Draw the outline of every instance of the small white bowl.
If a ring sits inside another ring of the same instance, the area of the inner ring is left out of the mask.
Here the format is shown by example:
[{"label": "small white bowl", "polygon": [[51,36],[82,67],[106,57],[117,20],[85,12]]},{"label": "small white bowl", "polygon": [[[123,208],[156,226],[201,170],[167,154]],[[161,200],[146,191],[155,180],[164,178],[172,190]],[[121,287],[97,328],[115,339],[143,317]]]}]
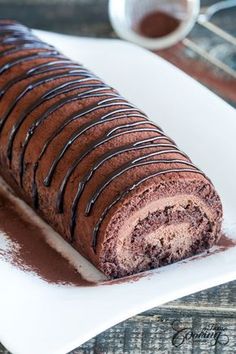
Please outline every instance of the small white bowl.
[{"label": "small white bowl", "polygon": [[[189,33],[195,23],[200,11],[200,0],[109,0],[109,15],[112,26],[118,36],[124,39],[137,44],[148,49],[153,50],[161,49],[169,47],[181,40]],[[137,32],[134,25],[135,24],[147,15],[154,11],[160,11],[169,13],[170,15],[174,13],[176,18],[180,20],[180,25],[172,32],[164,36],[156,38],[149,38]]]}]

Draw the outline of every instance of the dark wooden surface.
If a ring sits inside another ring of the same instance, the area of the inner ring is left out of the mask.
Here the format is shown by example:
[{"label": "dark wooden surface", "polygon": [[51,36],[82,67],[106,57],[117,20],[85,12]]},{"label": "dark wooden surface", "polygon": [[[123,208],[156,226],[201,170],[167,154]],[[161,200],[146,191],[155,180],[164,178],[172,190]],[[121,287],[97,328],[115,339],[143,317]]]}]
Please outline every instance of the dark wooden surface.
[{"label": "dark wooden surface", "polygon": [[[108,18],[107,4],[108,0],[0,0],[0,18],[14,18],[22,22],[31,27],[77,35],[99,37],[115,37]],[[230,77],[217,70],[191,50],[185,48],[181,43],[173,48],[157,53],[174,64],[216,92],[234,106],[236,106],[236,81]],[[201,44],[203,48],[213,55],[236,69],[236,50],[216,36],[213,35],[207,30],[197,25],[188,37]],[[219,13],[213,18],[213,22],[236,36],[236,8]],[[202,6],[206,6],[214,3],[219,0],[201,0]]]},{"label": "dark wooden surface", "polygon": [[[92,339],[69,354],[150,354],[156,353],[165,354],[219,354],[223,353],[230,354],[236,354],[236,281],[191,295],[145,312],[117,325]],[[116,37],[109,23],[107,11],[107,0],[0,0],[0,18],[14,18],[32,27],[60,32],[86,36],[101,37]],[[236,81],[213,66],[181,43],[172,48],[157,53],[165,58],[216,92],[236,108]],[[196,25],[188,37],[201,45],[209,52],[236,69],[236,50],[207,31]],[[175,347],[172,342],[174,331],[171,324],[176,320],[180,321],[180,328],[187,328],[195,333],[199,333],[203,329],[212,325],[222,326],[229,341],[226,345],[218,343],[214,346],[209,339],[201,340],[188,339],[180,347]],[[214,22],[236,36],[236,9],[232,9],[215,16]],[[0,354],[8,354],[9,353],[0,343]],[[203,0],[202,5],[213,4],[214,0]]]}]

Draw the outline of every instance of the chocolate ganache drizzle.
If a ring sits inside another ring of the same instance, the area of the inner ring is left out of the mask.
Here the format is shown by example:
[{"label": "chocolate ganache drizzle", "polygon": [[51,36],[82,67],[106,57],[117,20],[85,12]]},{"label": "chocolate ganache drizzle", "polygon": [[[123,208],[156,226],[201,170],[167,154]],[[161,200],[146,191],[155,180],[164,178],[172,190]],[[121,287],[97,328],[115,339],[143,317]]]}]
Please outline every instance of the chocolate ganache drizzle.
[{"label": "chocolate ganache drizzle", "polygon": [[[79,182],[71,207],[71,217],[70,224],[71,242],[74,242],[74,236],[77,219],[78,204],[88,183],[102,166],[116,156],[131,151],[144,151],[144,155],[133,159],[125,163],[111,173],[107,175],[90,197],[84,211],[84,216],[89,216],[92,212],[96,202],[105,189],[121,175],[134,168],[150,165],[157,166],[161,164],[166,165],[166,168],[142,178],[128,186],[123,192],[117,195],[101,214],[94,228],[92,238],[92,247],[96,253],[97,236],[100,226],[110,209],[130,192],[147,180],[156,176],[176,172],[186,172],[203,173],[190,162],[185,154],[179,150],[174,142],[154,123],[148,120],[147,116],[132,104],[126,101],[122,96],[92,73],[81,65],[70,60],[60,53],[52,46],[42,42],[25,26],[13,22],[0,24],[0,44],[4,49],[0,51],[0,58],[8,58],[7,62],[0,67],[0,74],[5,74],[27,62],[31,65],[28,69],[9,79],[0,89],[0,99],[3,99],[16,84],[22,83],[20,90],[0,118],[0,133],[17,106],[27,94],[57,80],[55,86],[45,91],[38,97],[32,100],[28,105],[18,116],[10,131],[7,144],[7,156],[9,167],[11,167],[16,137],[25,121],[34,111],[48,103],[43,113],[36,117],[28,128],[20,148],[19,158],[19,183],[24,189],[25,163],[25,155],[31,140],[43,123],[50,119],[53,113],[73,102],[90,102],[87,106],[78,110],[73,114],[66,116],[64,120],[45,141],[37,160],[33,163],[32,186],[32,198],[35,208],[41,208],[38,195],[37,173],[47,151],[53,142],[67,126],[80,119],[96,113],[96,118],[90,119],[72,132],[69,138],[61,149],[59,149],[44,179],[44,186],[50,188],[52,182],[59,163],[77,140],[96,126],[105,126],[113,121],[116,125],[88,145],[84,151],[80,152],[68,168],[59,186],[57,195],[55,208],[58,213],[64,213],[65,191],[72,175],[79,168],[82,161],[96,149],[103,145],[127,134],[142,132],[150,132],[154,136],[147,138],[143,138],[112,149],[100,156],[92,166],[88,166],[87,171]],[[171,154],[179,153],[179,158],[170,158]],[[125,119],[129,119],[128,123],[118,123]],[[31,80],[23,86],[24,80]],[[183,167],[175,167],[178,163]],[[14,57],[17,52],[18,57]]]}]

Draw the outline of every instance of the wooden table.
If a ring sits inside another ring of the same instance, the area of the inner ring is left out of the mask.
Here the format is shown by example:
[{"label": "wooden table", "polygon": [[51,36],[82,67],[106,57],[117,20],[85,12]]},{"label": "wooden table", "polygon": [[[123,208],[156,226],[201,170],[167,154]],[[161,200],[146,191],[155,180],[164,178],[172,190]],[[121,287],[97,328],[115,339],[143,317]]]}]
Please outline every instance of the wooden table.
[{"label": "wooden table", "polygon": [[[236,281],[234,281],[172,302],[138,315],[108,330],[92,339],[69,354],[101,354],[105,353],[126,354],[151,354],[155,353],[162,354],[219,354],[223,353],[236,354]],[[0,17],[16,19],[32,27],[79,35],[98,37],[116,37],[109,23],[107,11],[107,0],[49,0],[0,0]],[[236,108],[236,80],[217,69],[193,51],[181,43],[170,49],[161,51],[157,53],[170,61],[213,90],[225,99]],[[188,38],[202,45],[207,51],[221,59],[224,52],[231,54],[222,58],[236,70],[236,50],[229,46],[206,30],[196,25]],[[236,36],[236,8],[221,13],[214,18],[214,22]],[[181,343],[180,336],[178,343],[173,340],[175,332],[174,327],[178,325],[180,329],[186,328],[187,337]],[[215,345],[210,338],[197,340],[196,335],[202,332],[202,336],[210,335],[214,332],[222,332]],[[0,354],[5,354],[9,353],[0,343]],[[202,5],[214,4],[214,0],[203,0]]]}]

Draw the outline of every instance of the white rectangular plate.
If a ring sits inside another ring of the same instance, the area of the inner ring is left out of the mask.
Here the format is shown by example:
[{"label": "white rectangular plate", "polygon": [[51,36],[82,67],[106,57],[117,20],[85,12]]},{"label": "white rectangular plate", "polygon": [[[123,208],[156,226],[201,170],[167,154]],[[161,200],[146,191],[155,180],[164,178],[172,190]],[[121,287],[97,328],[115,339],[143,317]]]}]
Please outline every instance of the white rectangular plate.
[{"label": "white rectangular plate", "polygon": [[[140,312],[194,292],[236,279],[236,246],[222,252],[212,253],[206,257],[193,259],[168,266],[149,272],[149,276],[141,278],[135,282],[128,282],[110,285],[101,285],[93,287],[75,287],[51,285],[31,274],[20,271],[4,261],[0,261],[0,340],[13,354],[64,354],[111,326]],[[235,156],[236,152],[236,111],[218,97],[179,70],[157,56],[134,45],[117,40],[85,39],[38,31],[37,34],[44,40],[53,44],[70,57],[84,64],[117,89],[126,97],[147,113],[150,118],[162,126],[165,130],[192,159],[201,168],[206,172],[213,181],[222,198],[225,214],[225,222],[230,238],[236,238],[236,190],[235,186],[236,176]]]}]

